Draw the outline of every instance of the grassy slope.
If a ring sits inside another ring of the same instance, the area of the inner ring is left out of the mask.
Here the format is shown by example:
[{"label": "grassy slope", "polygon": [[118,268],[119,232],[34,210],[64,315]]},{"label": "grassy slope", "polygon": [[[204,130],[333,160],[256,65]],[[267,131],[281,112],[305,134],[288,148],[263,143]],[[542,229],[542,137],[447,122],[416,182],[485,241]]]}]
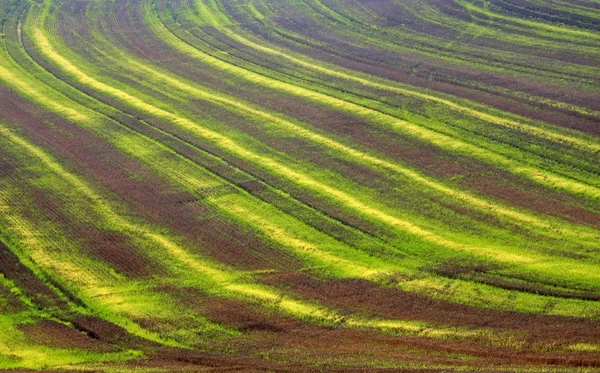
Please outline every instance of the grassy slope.
[{"label": "grassy slope", "polygon": [[[479,20],[474,23],[440,13],[446,8],[409,2],[401,6],[419,22],[462,32],[467,40],[474,35],[503,44],[506,54],[491,46],[487,60],[474,44],[447,46],[442,37],[399,27],[377,26],[378,12],[358,12],[356,3],[310,1],[269,7],[259,0],[235,8],[212,1],[194,1],[188,6],[166,2],[89,2],[83,12],[68,1],[35,4],[2,2],[6,18],[0,64],[1,82],[26,101],[35,123],[1,118],[2,153],[11,172],[3,181],[0,205],[3,212],[0,239],[33,274],[67,302],[64,310],[45,309],[7,276],[4,283],[31,311],[5,311],[6,331],[48,319],[71,327],[82,316],[100,318],[147,342],[119,343],[123,352],[67,354],[64,349],[36,346],[25,336],[2,350],[1,367],[70,366],[82,361],[123,360],[152,355],[156,345],[255,355],[264,349],[257,334],[239,331],[233,321],[205,314],[183,296],[187,292],[265,310],[275,317],[289,317],[320,328],[358,329],[357,333],[424,337],[436,342],[469,340],[478,347],[464,347],[485,364],[501,364],[475,351],[486,346],[507,350],[523,349],[525,361],[577,365],[592,360],[599,342],[577,333],[528,343],[528,332],[508,329],[499,336],[493,329],[457,324],[381,316],[377,305],[367,314],[326,305],[327,300],[262,281],[263,274],[296,270],[275,265],[252,271],[219,262],[213,251],[202,248],[203,237],[177,231],[177,217],[189,216],[186,207],[166,207],[164,211],[138,209],[127,196],[115,193],[103,170],[80,163],[59,138],[72,126],[112,151],[106,161],[131,160],[132,166],[156,178],[155,189],[138,192],[148,200],[167,193],[189,195],[194,205],[257,237],[267,258],[288,255],[298,260],[306,272],[320,281],[364,280],[384,287],[482,308],[574,317],[598,318],[598,225],[567,220],[525,205],[516,205],[414,165],[401,154],[386,154],[385,149],[357,143],[325,124],[295,117],[291,109],[254,100],[258,95],[347,115],[351,123],[362,121],[398,141],[411,140],[416,147],[428,146],[448,158],[463,157],[495,173],[507,173],[514,188],[534,187],[537,193],[564,196],[566,204],[597,217],[600,194],[597,157],[600,146],[597,137],[489,107],[474,101],[344,67],[344,54],[354,50],[369,64],[360,51],[369,49],[403,53],[410,44],[414,53],[456,72],[462,65],[497,74],[505,81],[519,77],[530,83],[583,86],[582,95],[596,95],[595,66],[560,59],[565,47],[582,37],[581,60],[596,60],[598,32],[510,14],[466,1],[453,4]],[[146,278],[122,271],[124,264],[92,256],[94,235],[120,235],[154,274]],[[305,39],[278,23],[286,9],[296,13],[292,20],[315,23],[348,44],[327,46],[320,33]],[[597,119],[597,109],[543,97],[546,91],[528,94],[524,104],[540,103],[554,110]],[[352,363],[358,366],[411,366],[411,358],[382,357],[380,361],[363,357]],[[304,346],[298,364],[338,364]],[[165,65],[147,57],[167,50],[174,60]],[[36,138],[35,125],[58,133],[57,137]],[[533,65],[522,47],[546,55]],[[245,340],[258,340],[252,353],[241,348]],[[426,49],[443,47],[446,54],[433,55]],[[43,363],[33,363],[32,354],[44,354]],[[294,362],[289,354],[279,351],[282,362]],[[152,220],[168,212],[175,220]],[[444,364],[461,366],[460,359],[448,359]],[[573,74],[574,78],[564,82],[558,73]],[[246,252],[248,260],[258,260],[257,252]],[[511,99],[525,98],[516,91]],[[324,49],[332,54],[312,54]]]}]

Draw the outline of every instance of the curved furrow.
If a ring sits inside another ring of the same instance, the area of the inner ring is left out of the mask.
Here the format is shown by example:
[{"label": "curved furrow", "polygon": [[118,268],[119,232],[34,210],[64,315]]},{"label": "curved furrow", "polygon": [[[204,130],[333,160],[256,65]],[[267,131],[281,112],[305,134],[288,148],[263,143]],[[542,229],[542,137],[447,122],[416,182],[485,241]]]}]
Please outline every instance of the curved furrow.
[{"label": "curved furrow", "polygon": [[[324,24],[328,25],[326,35],[336,34],[343,31],[339,38],[334,37],[329,39],[337,40],[344,36],[350,37],[353,46],[362,45],[361,41],[367,37],[369,45],[379,46],[387,50],[394,50],[400,52],[412,52],[420,54],[427,59],[441,60],[454,65],[470,68],[477,68],[484,71],[493,72],[515,76],[542,77],[557,85],[563,85],[567,82],[582,84],[589,89],[595,89],[595,77],[593,73],[584,75],[581,66],[574,64],[567,70],[556,65],[552,59],[537,57],[541,59],[540,65],[531,65],[531,56],[524,55],[508,49],[501,52],[496,48],[491,48],[484,46],[471,46],[466,43],[451,43],[421,31],[424,27],[418,27],[415,31],[401,25],[398,29],[391,27],[379,27],[353,16],[336,12],[320,2],[309,1],[309,9],[317,14],[307,19],[319,18],[318,24]],[[456,33],[455,37],[460,38],[460,34]],[[346,46],[341,49],[351,49]],[[407,34],[411,35],[410,39]]]},{"label": "curved furrow", "polygon": [[[491,84],[496,85],[499,83],[510,86],[510,90],[524,89],[527,95],[531,95],[531,91],[540,88],[533,86],[526,86],[522,87],[523,80],[519,79],[518,85],[513,81],[507,77],[500,77],[496,75],[492,76],[488,74],[472,74],[471,72],[476,66],[470,63],[468,70],[455,70],[449,77],[444,67],[435,62],[431,59],[439,61],[441,57],[439,53],[432,57],[429,61],[425,62],[423,58],[418,59],[406,67],[406,54],[392,56],[384,55],[380,58],[376,57],[381,55],[372,50],[368,50],[371,54],[362,54],[359,60],[366,60],[375,66],[380,66],[386,61],[394,61],[395,68],[399,68],[399,67],[408,72],[409,77],[415,74],[423,75],[423,79],[417,84],[424,85],[433,79],[443,81],[451,80],[453,84],[464,84],[465,79],[470,79],[479,80],[485,84],[484,88],[486,91]],[[289,31],[283,28],[277,29],[269,25],[269,30],[274,32],[275,34],[280,33],[285,36]],[[328,46],[322,49],[325,49],[327,54],[331,54],[335,47],[334,45]],[[298,44],[304,43],[307,37],[293,39]],[[405,42],[402,46],[402,50],[405,52],[411,48]],[[377,35],[386,33],[388,29],[377,29]],[[381,66],[377,68],[371,68],[370,71],[384,71]],[[554,91],[549,91],[550,88],[544,88],[544,93],[546,94],[554,93]],[[268,17],[263,17],[261,20],[261,24],[268,22]],[[379,41],[384,36],[380,36],[370,44],[376,45],[375,41]],[[458,72],[463,79],[458,81],[455,77]],[[494,99],[490,98],[488,105],[490,104],[495,105]],[[539,71],[534,77],[538,78],[543,74]],[[365,21],[365,25],[372,27],[372,25],[369,21]],[[545,102],[552,101],[552,97],[546,97]],[[350,58],[354,59],[358,58],[355,52]],[[569,101],[576,106],[580,103],[570,100]],[[512,106],[506,106],[505,110],[511,110]],[[261,37],[270,36],[267,34],[261,33]],[[368,34],[364,30],[358,35]],[[536,104],[540,104],[545,100],[538,100]],[[556,90],[560,88],[555,86],[550,89]],[[564,85],[561,82],[560,89],[562,90]],[[401,29],[400,32],[405,33],[405,29]],[[302,49],[302,53],[306,53],[306,49]],[[253,32],[257,27],[251,27]],[[398,36],[391,39],[397,40]],[[576,109],[576,113],[581,110],[580,109]],[[531,57],[527,59],[531,62]],[[570,97],[565,95],[565,99]],[[523,98],[519,96],[519,101]],[[349,25],[354,24],[351,21]],[[592,99],[590,103],[594,104]],[[431,66],[432,62],[435,66]],[[464,43],[459,44],[464,46]],[[509,91],[505,89],[504,92]],[[250,27],[247,23],[246,26]],[[560,105],[560,102],[556,104]],[[538,84],[539,82],[534,83]]]},{"label": "curved furrow", "polygon": [[[423,231],[419,232],[423,234],[426,235],[426,232],[421,232]],[[127,96],[123,96],[121,97],[125,97]],[[456,246],[454,247],[459,247],[457,246]],[[152,110],[154,110],[153,108]]]},{"label": "curved furrow", "polygon": [[[274,32],[278,32],[282,34],[283,34],[290,31],[283,29],[276,29],[276,26],[271,23],[270,23],[268,27],[270,27]],[[585,108],[577,108],[575,104],[574,111],[585,112]],[[270,17],[263,17],[261,23],[264,23],[271,22],[267,19]],[[359,22],[361,22],[357,19],[352,19],[353,23]],[[381,31],[382,35],[384,31],[377,29],[377,31]],[[591,113],[597,113],[596,111],[592,111]],[[560,103],[556,103],[556,105],[560,105]]]},{"label": "curved furrow", "polygon": [[[55,173],[91,203],[95,211],[113,224],[115,228],[136,236],[138,240],[147,241],[155,249],[162,249],[165,254],[153,253],[165,260],[174,261],[183,264],[196,275],[194,283],[206,290],[219,295],[256,299],[267,304],[276,300],[275,308],[301,318],[307,318],[326,323],[336,323],[340,316],[329,310],[300,301],[288,298],[264,286],[245,282],[242,275],[191,255],[173,238],[166,233],[157,233],[157,230],[131,221],[117,213],[104,198],[97,194],[87,183],[65,169],[43,151],[3,127],[0,134],[10,139],[14,145],[42,162],[50,172]],[[130,283],[123,289],[113,288],[108,280],[114,280],[114,276],[94,277],[95,270],[89,270],[91,264],[83,265],[82,259],[77,263],[89,269],[85,272],[65,261],[57,262],[44,246],[51,243],[41,241],[37,229],[24,223],[25,219],[19,218],[13,211],[9,211],[11,228],[22,235],[21,239],[27,242],[30,250],[35,250],[31,255],[38,264],[52,269],[76,285],[89,305],[95,309],[106,309],[109,320],[122,313],[131,318],[139,318],[141,309],[137,307],[134,311],[130,302],[140,302],[132,292],[141,290]],[[370,320],[345,316],[344,321],[348,327],[387,329],[432,336],[450,334],[457,335],[455,330],[445,331],[422,324],[389,320]],[[124,320],[116,321],[129,327],[132,333],[163,343],[170,344],[174,343],[157,336]],[[161,312],[160,303],[165,301],[154,294],[157,304],[149,304],[153,298],[146,295],[143,299],[147,311],[156,317]],[[465,332],[465,337],[472,336],[471,332]],[[94,304],[98,299],[102,299],[100,304]]]},{"label": "curved furrow", "polygon": [[[232,64],[205,53],[191,46],[175,36],[166,28],[155,21],[149,20],[149,24],[153,26],[155,32],[182,53],[196,58],[200,61],[242,77],[255,83],[266,85],[273,89],[277,89],[293,95],[304,97],[345,111],[367,119],[376,121],[382,125],[390,127],[396,131],[415,137],[425,142],[494,164],[520,176],[526,177],[551,188],[557,188],[586,196],[595,199],[600,195],[596,187],[557,175],[553,175],[547,172],[543,172],[533,167],[519,163],[483,148],[466,143],[435,131],[424,128],[375,110],[330,96],[276,80]],[[587,177],[590,181],[596,179]]]},{"label": "curved furrow", "polygon": [[[355,69],[368,69],[369,73],[387,76],[395,76],[394,80],[405,79],[414,80],[414,74],[424,76],[414,84],[422,86],[427,85],[433,80],[441,82],[449,82],[454,86],[476,87],[481,92],[494,92],[495,96],[500,93],[507,96],[512,96],[520,102],[525,98],[532,101],[536,105],[542,105],[552,108],[561,108],[561,110],[568,110],[576,114],[597,117],[598,111],[580,107],[575,102],[566,103],[554,100],[550,97],[543,97],[532,95],[531,91],[541,89],[534,85],[521,87],[515,87],[514,82],[506,81],[507,77],[491,76],[470,73],[471,67],[467,70],[455,70],[450,73],[446,72],[431,59],[427,62],[421,60],[413,61],[405,54],[392,57],[384,55],[384,59],[378,58],[379,54],[374,51],[367,55],[361,55],[337,52],[335,46],[330,43],[315,43],[306,37],[298,36],[288,29],[284,28],[279,28],[268,19],[276,16],[272,15],[266,16],[259,13],[250,3],[246,12],[260,20],[260,25],[269,32],[264,32],[253,24],[243,20],[239,21],[250,31],[258,34],[259,38],[270,40],[274,38],[283,40],[286,47],[296,49],[300,46],[300,51],[305,54],[311,50],[304,47],[314,48],[318,50],[317,58],[332,60],[326,56],[346,56],[344,62],[336,62],[340,64],[350,65]],[[382,66],[387,60],[393,60],[395,71]],[[498,105],[492,96],[486,103],[493,106]],[[480,80],[484,79],[480,84],[474,84],[467,80]],[[507,105],[502,109],[510,111],[514,110],[513,106]],[[554,121],[553,116],[545,116],[544,121]],[[509,85],[510,89],[499,86],[496,80],[500,80],[501,85]],[[570,126],[574,125],[564,120],[559,124]],[[528,111],[527,116],[540,114],[533,111]],[[594,131],[593,127],[588,125],[586,131]],[[367,20],[364,24],[372,27],[371,21]],[[406,71],[400,76],[396,70],[402,70]],[[476,100],[482,98],[477,95],[471,95]],[[406,51],[407,45],[402,45],[402,51]],[[460,94],[467,94],[463,90],[459,90]],[[382,35],[387,31],[378,30]],[[544,93],[548,93],[548,88],[544,88]],[[456,79],[457,73],[462,79]],[[515,90],[523,88],[523,92]],[[519,85],[524,84],[520,80]],[[382,38],[378,36],[377,41]],[[591,100],[587,102],[594,104]],[[439,61],[439,57],[434,59]]]},{"label": "curved furrow", "polygon": [[[128,61],[126,65],[121,65],[124,70],[134,67],[129,74],[133,74],[136,70],[152,76],[153,80],[158,81],[170,87],[169,92],[174,93],[174,88],[190,94],[189,98],[203,99],[220,105],[226,110],[236,109],[251,117],[256,115],[262,121],[282,129],[288,134],[296,134],[313,142],[338,152],[343,156],[371,167],[380,167],[407,177],[416,182],[416,186],[424,186],[471,205],[478,208],[482,211],[497,215],[501,215],[510,220],[514,219],[529,225],[550,230],[554,232],[559,222],[550,223],[525,213],[501,206],[452,188],[404,167],[398,164],[360,151],[338,142],[321,134],[311,131],[303,125],[297,124],[288,119],[260,109],[231,97],[213,92],[207,87],[199,88],[190,82],[186,82],[134,58],[115,49],[108,49],[110,56],[106,55],[105,57],[111,59],[111,65],[120,65],[120,61]],[[568,235],[575,240],[587,236],[593,239],[595,233],[591,232],[587,234],[573,227],[568,230],[561,230],[562,234]],[[97,44],[103,41],[96,39]]]},{"label": "curved furrow", "polygon": [[[412,284],[405,285],[409,287],[413,286],[417,286],[414,288],[419,289],[423,289],[423,287],[424,285],[426,290],[427,286],[427,283],[423,283],[422,281],[417,281],[414,285]],[[131,149],[131,143],[129,142],[123,145],[127,145],[123,148]],[[151,158],[155,159],[157,157],[153,157],[152,154],[150,154]],[[132,153],[135,154],[135,153],[136,152]],[[178,174],[181,175],[183,174]]]},{"label": "curved furrow", "polygon": [[380,369],[427,371],[593,371],[599,366],[600,238],[600,148],[595,127],[598,117],[598,10],[596,1],[530,0],[307,0],[293,1],[137,0],[45,1],[0,0],[0,369],[130,371],[199,371],[219,369],[270,371]]},{"label": "curved furrow", "polygon": [[[504,214],[506,217],[553,230],[552,226],[539,221],[535,222],[535,218],[511,211],[497,205],[493,205],[458,191],[454,191],[448,187],[434,181],[405,168],[388,160],[380,159],[329,139],[323,135],[310,131],[301,124],[292,122],[289,118],[283,118],[274,113],[269,112],[235,99],[231,96],[212,92],[209,87],[199,87],[190,82],[183,81],[155,67],[149,65],[131,55],[122,52],[110,46],[107,41],[97,36],[93,43],[97,45],[102,44],[106,51],[104,57],[110,60],[111,65],[119,65],[128,75],[137,73],[147,74],[164,85],[171,94],[175,93],[175,89],[184,91],[189,94],[184,100],[196,98],[205,100],[222,105],[223,109],[230,110],[234,108],[250,116],[258,116],[261,120],[266,121],[271,125],[277,126],[289,134],[296,133],[315,142],[326,146],[333,150],[339,151],[345,156],[358,161],[362,161],[371,166],[379,166],[409,177],[416,181],[418,185],[424,185],[453,197],[485,209],[492,213]],[[120,61],[127,61],[127,64],[121,64]],[[576,235],[580,235],[584,232],[577,232]],[[562,233],[568,234],[567,230]]]},{"label": "curved furrow", "polygon": [[[223,33],[232,39],[251,48],[267,54],[286,59],[298,65],[332,77],[341,78],[358,83],[362,85],[395,93],[407,96],[415,97],[441,105],[449,109],[498,125],[516,129],[560,143],[567,143],[597,154],[600,150],[600,144],[594,139],[583,139],[555,132],[547,128],[540,128],[483,112],[476,109],[472,109],[467,106],[456,103],[449,100],[406,88],[401,88],[375,82],[371,80],[317,65],[318,64],[297,58],[287,53],[263,46],[251,41],[227,28],[223,28]],[[213,24],[212,27],[218,27],[218,24]]]},{"label": "curved furrow", "polygon": [[[255,163],[262,167],[307,189],[323,195],[348,209],[368,218],[395,229],[399,229],[427,243],[447,248],[490,257],[502,263],[509,263],[526,268],[525,273],[532,271],[540,271],[546,276],[559,269],[551,269],[554,265],[549,262],[542,264],[522,253],[505,248],[497,248],[480,243],[474,244],[464,243],[437,234],[399,217],[383,207],[365,199],[361,200],[354,198],[342,189],[334,188],[319,180],[295,170],[278,162],[274,158],[261,155],[243,146],[238,142],[204,127],[200,127],[195,123],[186,118],[148,103],[119,89],[107,85],[87,75],[59,54],[53,48],[39,28],[34,30],[34,37],[39,45],[40,50],[49,58],[71,74],[82,83],[108,94],[125,102],[137,109],[178,125],[200,137],[205,139],[228,152]],[[581,274],[590,272],[583,266],[581,271],[576,270],[581,264],[573,263],[573,280]],[[588,287],[596,281],[590,277]],[[563,274],[562,268],[558,273]]]}]

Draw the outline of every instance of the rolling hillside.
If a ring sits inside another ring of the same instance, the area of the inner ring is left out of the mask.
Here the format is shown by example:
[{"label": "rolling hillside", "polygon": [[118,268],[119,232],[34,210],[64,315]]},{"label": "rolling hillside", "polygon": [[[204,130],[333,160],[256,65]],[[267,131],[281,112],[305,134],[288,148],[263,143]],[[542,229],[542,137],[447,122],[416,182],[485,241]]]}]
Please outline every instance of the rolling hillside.
[{"label": "rolling hillside", "polygon": [[0,370],[131,372],[399,370],[425,372],[600,372],[600,1],[587,0],[0,0]]}]

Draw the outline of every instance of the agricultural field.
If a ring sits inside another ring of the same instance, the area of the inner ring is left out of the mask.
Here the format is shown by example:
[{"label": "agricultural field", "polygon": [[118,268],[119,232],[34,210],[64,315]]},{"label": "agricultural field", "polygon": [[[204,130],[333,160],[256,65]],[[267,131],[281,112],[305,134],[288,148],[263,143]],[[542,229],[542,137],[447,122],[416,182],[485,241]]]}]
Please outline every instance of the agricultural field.
[{"label": "agricultural field", "polygon": [[0,371],[171,372],[221,371],[600,372],[600,0],[0,0]]}]

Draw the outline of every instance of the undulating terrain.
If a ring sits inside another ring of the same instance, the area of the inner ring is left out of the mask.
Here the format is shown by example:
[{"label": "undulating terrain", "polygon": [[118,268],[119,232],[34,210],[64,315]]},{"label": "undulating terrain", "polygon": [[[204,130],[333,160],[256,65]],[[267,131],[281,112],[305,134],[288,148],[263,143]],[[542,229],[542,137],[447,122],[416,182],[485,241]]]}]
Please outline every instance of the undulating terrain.
[{"label": "undulating terrain", "polygon": [[227,370],[260,371],[334,371],[383,369],[428,372],[600,372],[600,0],[0,0],[0,369],[59,371],[140,372]]}]

